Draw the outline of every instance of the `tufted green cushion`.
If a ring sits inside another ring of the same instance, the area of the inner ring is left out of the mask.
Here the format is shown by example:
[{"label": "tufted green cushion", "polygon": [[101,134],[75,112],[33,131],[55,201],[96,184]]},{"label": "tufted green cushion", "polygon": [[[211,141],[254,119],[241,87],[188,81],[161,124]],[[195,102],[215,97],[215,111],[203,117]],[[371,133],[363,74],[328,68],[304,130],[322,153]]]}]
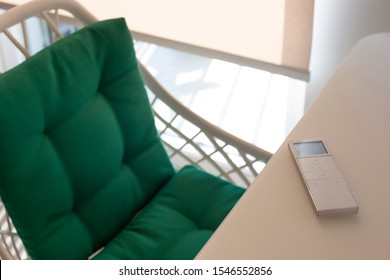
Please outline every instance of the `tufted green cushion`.
[{"label": "tufted green cushion", "polygon": [[139,72],[127,26],[122,18],[94,24],[61,40],[17,67],[0,76],[0,194],[32,258],[50,259],[55,258],[75,259],[86,258],[93,252],[105,244],[117,234],[172,175],[174,171],[155,131],[153,117]]},{"label": "tufted green cushion", "polygon": [[193,259],[225,217],[243,193],[243,189],[233,185],[193,167],[189,166],[179,171],[134,220],[112,241],[94,258],[101,259]]},{"label": "tufted green cushion", "polygon": [[61,40],[32,57],[25,62],[0,76],[0,195],[31,257],[37,259],[84,259],[102,247],[106,248],[95,257],[99,259],[192,259],[238,200],[244,190],[189,166],[176,174],[156,132],[153,116],[139,71],[130,35],[123,19],[114,19],[93,24]]}]

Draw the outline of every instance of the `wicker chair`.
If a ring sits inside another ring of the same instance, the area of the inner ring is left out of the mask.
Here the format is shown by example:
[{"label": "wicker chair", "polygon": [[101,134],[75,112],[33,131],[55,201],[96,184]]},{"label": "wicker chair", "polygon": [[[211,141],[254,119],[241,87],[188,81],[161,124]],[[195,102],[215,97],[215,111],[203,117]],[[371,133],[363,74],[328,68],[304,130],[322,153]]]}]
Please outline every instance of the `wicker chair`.
[{"label": "wicker chair", "polygon": [[[202,181],[203,176],[209,176],[218,177],[238,186],[247,187],[257,175],[260,169],[257,167],[266,163],[272,157],[270,153],[222,130],[191,111],[169,94],[140,62],[138,66],[141,71],[153,112],[159,138],[174,168],[178,172],[188,165],[195,166],[197,170],[203,170],[208,173],[199,173]],[[19,25],[24,31],[24,21],[28,18],[39,15],[48,25],[57,39],[64,37],[58,26],[62,22],[76,26],[77,28],[97,22],[97,19],[84,8],[76,2],[65,0],[37,0],[8,10],[0,16],[0,32],[4,33],[15,47],[27,58],[31,56],[26,44],[16,39],[9,30],[10,27]],[[0,251],[2,259],[25,259],[30,257],[23,244],[3,203],[0,203],[0,230],[1,238]],[[225,210],[224,216],[232,206],[236,200],[233,199]],[[172,254],[166,258],[182,258],[181,255]],[[160,112],[161,106],[164,106],[164,112]],[[0,176],[0,188],[3,180]],[[226,184],[221,180],[217,184]],[[103,258],[109,258],[106,254]],[[237,194],[236,199],[241,195]]]}]

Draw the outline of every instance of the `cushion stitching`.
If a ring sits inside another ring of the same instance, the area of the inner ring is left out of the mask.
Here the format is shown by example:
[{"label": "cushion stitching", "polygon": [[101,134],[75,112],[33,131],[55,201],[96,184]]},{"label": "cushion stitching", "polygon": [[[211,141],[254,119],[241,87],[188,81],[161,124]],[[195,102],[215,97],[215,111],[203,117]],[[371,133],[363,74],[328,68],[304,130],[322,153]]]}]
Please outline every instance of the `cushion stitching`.
[{"label": "cushion stitching", "polygon": [[121,140],[123,149],[122,160],[121,162],[123,163],[124,161],[125,151],[126,149],[125,138],[123,130],[124,130],[119,120],[119,118],[116,111],[109,100],[109,98],[103,94],[104,93],[99,92],[100,95],[107,104],[111,111],[115,119],[115,121],[119,128]]},{"label": "cushion stitching", "polygon": [[94,94],[83,103],[77,108],[72,112],[62,118],[58,121],[53,123],[50,127],[46,124],[48,123],[46,116],[46,112],[45,114],[44,127],[43,134],[51,135],[51,131],[55,130],[60,126],[64,124],[72,118],[76,116],[81,112],[88,106],[96,99],[98,98],[98,94]]},{"label": "cushion stitching", "polygon": [[58,148],[55,143],[50,136],[42,132],[42,136],[48,140],[53,148],[59,163],[66,174],[67,177],[71,186],[72,196],[72,212],[74,209],[75,203],[74,196],[75,192],[74,191],[74,182],[70,172],[65,163],[61,155],[58,150]]},{"label": "cushion stitching", "polygon": [[[114,84],[122,79],[127,75],[135,72],[136,74],[140,72],[138,72],[138,67],[136,66],[132,67],[130,67],[127,69],[122,72],[124,73],[117,74],[114,79],[113,77],[110,81],[107,82],[103,85],[99,85],[97,91],[99,92],[103,92],[113,84]],[[141,77],[141,81],[143,81],[142,79]],[[103,93],[102,95],[104,95]]]},{"label": "cushion stitching", "polygon": [[159,145],[160,142],[159,141],[160,138],[158,137],[156,137],[143,149],[137,153],[132,155],[127,159],[125,159],[125,157],[123,162],[131,168],[132,163],[133,161],[137,161],[139,157],[140,157],[146,153],[149,152],[152,147],[156,145]]}]

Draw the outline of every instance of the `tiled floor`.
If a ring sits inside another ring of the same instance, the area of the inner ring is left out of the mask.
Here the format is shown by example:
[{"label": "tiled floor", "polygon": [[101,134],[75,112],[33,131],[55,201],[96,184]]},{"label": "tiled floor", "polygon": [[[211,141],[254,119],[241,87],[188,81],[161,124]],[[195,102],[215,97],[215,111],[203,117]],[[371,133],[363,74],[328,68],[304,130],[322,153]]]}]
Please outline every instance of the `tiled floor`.
[{"label": "tiled floor", "polygon": [[275,152],[288,134],[303,114],[306,83],[283,76],[214,59],[194,55],[144,43],[138,42],[136,45],[137,53],[140,59],[165,87],[178,99],[204,118],[241,138],[257,145],[271,152]]}]

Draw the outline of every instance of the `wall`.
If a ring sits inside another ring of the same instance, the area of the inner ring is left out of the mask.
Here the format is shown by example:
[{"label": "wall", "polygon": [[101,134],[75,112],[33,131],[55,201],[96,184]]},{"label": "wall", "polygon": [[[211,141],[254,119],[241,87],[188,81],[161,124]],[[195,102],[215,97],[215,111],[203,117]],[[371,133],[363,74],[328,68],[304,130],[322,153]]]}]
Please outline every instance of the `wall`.
[{"label": "wall", "polygon": [[322,89],[348,53],[360,39],[371,34],[381,32],[390,32],[390,0],[315,0],[312,51],[310,67],[311,75],[311,79],[307,87],[306,108],[311,104],[317,95]]}]

